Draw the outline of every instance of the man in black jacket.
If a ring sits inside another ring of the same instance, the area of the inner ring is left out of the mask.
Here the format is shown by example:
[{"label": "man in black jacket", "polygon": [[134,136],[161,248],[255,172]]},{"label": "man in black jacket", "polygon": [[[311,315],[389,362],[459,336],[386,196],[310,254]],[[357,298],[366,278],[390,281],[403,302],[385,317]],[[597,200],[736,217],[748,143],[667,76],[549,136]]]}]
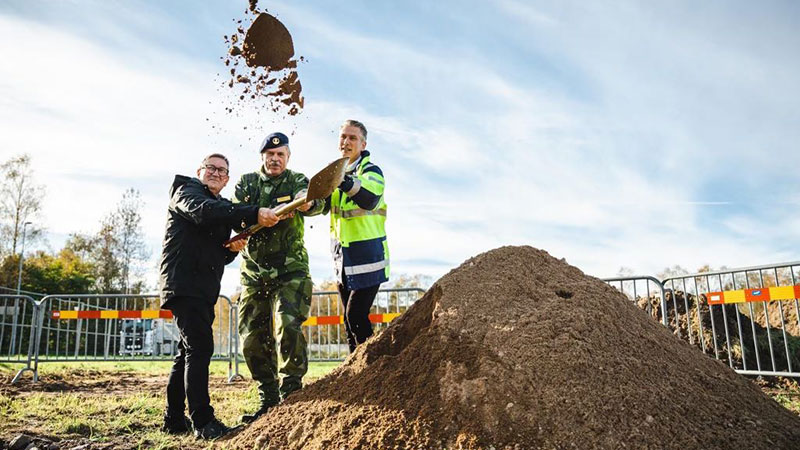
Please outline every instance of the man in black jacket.
[{"label": "man in black jacket", "polygon": [[225,249],[224,243],[230,236],[232,228],[243,223],[248,226],[257,222],[266,226],[278,220],[270,209],[246,205],[236,205],[218,195],[228,181],[228,159],[220,154],[212,154],[204,159],[195,179],[177,174],[171,187],[166,230],[161,261],[160,285],[162,308],[171,310],[180,333],[180,341],[167,386],[167,407],[162,430],[171,433],[189,432],[189,421],[184,414],[186,401],[196,437],[204,439],[216,439],[232,430],[215,418],[208,391],[209,364],[214,350],[212,326],[215,306],[225,265],[233,261],[237,253],[246,244],[244,240]]}]

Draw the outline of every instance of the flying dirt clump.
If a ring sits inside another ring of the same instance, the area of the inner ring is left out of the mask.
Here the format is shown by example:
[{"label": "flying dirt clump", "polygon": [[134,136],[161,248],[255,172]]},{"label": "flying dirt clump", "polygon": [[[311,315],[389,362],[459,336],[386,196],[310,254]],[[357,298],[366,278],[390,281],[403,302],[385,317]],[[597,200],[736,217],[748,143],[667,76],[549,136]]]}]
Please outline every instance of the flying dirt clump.
[{"label": "flying dirt clump", "polygon": [[601,448],[699,449],[703,448],[794,449],[800,440],[800,419],[762,393],[753,383],[681,341],[611,287],[543,251],[525,246],[500,248],[473,257],[437,281],[420,300],[382,332],[363,345],[334,372],[293,395],[250,426],[223,444],[234,448],[291,449],[361,448],[468,449]]},{"label": "flying dirt clump", "polygon": [[[293,59],[295,53],[292,37],[287,28],[275,17],[265,12],[258,12],[256,1],[249,1],[250,6],[246,14],[255,16],[246,31],[241,19],[237,21],[236,32],[223,38],[229,47],[227,55],[222,58],[230,76],[223,84],[233,91],[233,101],[225,109],[227,113],[232,113],[246,106],[254,106],[260,115],[262,111],[293,116],[302,110],[304,103],[302,88],[297,71],[298,59]],[[298,61],[305,61],[301,56]]]}]

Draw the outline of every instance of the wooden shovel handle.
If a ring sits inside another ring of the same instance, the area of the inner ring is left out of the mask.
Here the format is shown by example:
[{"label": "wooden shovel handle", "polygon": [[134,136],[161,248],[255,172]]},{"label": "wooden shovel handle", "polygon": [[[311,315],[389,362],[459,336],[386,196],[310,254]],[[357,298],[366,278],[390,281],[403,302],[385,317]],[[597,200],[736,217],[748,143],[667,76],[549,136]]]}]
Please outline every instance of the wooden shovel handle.
[{"label": "wooden shovel handle", "polygon": [[[306,202],[306,196],[303,196],[292,201],[277,208],[274,212],[278,217],[285,215],[293,211]],[[227,246],[234,242],[247,238],[264,227],[263,225],[255,224],[249,227],[242,232],[238,234],[226,241],[223,246]]]}]

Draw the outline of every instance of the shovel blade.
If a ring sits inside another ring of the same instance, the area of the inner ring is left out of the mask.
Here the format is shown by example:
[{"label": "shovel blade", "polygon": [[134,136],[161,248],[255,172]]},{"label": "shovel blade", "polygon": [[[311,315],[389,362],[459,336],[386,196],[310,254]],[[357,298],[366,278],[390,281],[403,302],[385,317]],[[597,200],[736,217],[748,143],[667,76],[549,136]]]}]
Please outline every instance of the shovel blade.
[{"label": "shovel blade", "polygon": [[347,165],[348,158],[344,157],[336,160],[331,163],[316,174],[309,180],[309,185],[306,197],[306,201],[323,199],[332,194],[339,184],[343,181]]}]

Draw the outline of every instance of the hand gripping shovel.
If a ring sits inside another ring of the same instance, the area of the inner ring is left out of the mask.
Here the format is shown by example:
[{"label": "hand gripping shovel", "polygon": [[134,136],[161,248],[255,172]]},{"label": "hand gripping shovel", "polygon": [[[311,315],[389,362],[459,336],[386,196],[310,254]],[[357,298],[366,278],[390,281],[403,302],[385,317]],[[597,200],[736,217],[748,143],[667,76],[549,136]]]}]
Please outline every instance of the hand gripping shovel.
[{"label": "hand gripping shovel", "polygon": [[[309,186],[306,195],[279,207],[274,211],[277,216],[283,216],[293,211],[300,206],[312,200],[319,200],[324,199],[332,193],[343,180],[347,164],[348,158],[344,157],[334,161],[312,177],[309,181]],[[225,242],[225,246],[237,241],[247,238],[264,227],[259,224],[254,224],[232,238]]]}]

